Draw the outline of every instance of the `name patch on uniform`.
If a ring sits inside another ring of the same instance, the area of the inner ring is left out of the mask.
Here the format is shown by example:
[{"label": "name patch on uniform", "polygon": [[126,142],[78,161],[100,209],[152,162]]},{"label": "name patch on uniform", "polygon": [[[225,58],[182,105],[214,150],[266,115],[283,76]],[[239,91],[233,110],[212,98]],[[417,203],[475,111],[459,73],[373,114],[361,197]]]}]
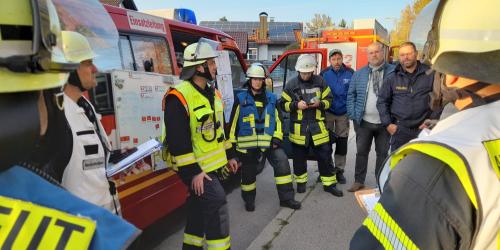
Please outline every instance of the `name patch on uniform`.
[{"label": "name patch on uniform", "polygon": [[100,158],[87,159],[83,160],[83,170],[90,170],[94,169],[103,168],[105,167],[105,159],[104,157],[100,157]]},{"label": "name patch on uniform", "polygon": [[397,90],[404,91],[405,91],[409,88],[406,86],[395,86],[395,89]]},{"label": "name patch on uniform", "polygon": [[314,88],[308,89],[304,89],[304,94],[314,94],[318,92],[322,92],[320,90],[320,88],[316,87]]},{"label": "name patch on uniform", "polygon": [[198,126],[197,128],[197,132],[201,133],[204,132],[213,130],[214,126],[214,122],[210,121],[206,122],[203,126]]},{"label": "name patch on uniform", "polygon": [[96,228],[95,222],[90,219],[76,216],[53,209],[37,205],[32,203],[0,196],[0,246],[4,249],[88,249]]},{"label": "name patch on uniform", "polygon": [[500,181],[500,138],[496,140],[484,141],[483,144],[485,147],[488,153],[490,160],[492,166]]}]

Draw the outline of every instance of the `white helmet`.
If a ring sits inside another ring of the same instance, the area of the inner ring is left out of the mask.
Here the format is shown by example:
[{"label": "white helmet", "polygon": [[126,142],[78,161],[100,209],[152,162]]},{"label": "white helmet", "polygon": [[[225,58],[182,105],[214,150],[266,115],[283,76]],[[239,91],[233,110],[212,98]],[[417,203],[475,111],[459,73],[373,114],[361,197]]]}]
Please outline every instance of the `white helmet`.
[{"label": "white helmet", "polygon": [[500,17],[497,12],[500,7],[500,1],[480,0],[474,2],[471,9],[471,2],[467,0],[441,1],[436,0],[427,5],[415,21],[415,25],[412,30],[413,40],[420,36],[420,41],[426,41],[423,53],[425,61],[431,61],[433,69],[442,73],[464,77],[489,83],[500,83],[500,59],[500,32],[498,28]]},{"label": "white helmet", "polygon": [[246,76],[247,74],[247,78],[266,78],[266,74],[264,66],[260,63],[254,63],[247,69]]},{"label": "white helmet", "polygon": [[64,52],[67,60],[76,63],[80,63],[87,60],[94,59],[96,55],[93,51],[86,37],[81,34],[77,32],[67,31],[62,31],[62,38],[64,42],[63,47]]},{"label": "white helmet", "polygon": [[303,54],[299,56],[296,63],[295,68],[296,71],[305,73],[309,72],[313,72],[316,70],[317,64],[316,60],[312,55],[308,54]]},{"label": "white helmet", "polygon": [[200,40],[199,42],[191,44],[185,48],[184,53],[184,60],[183,67],[187,67],[202,64],[206,62],[209,59],[217,57],[217,55],[212,47],[212,46],[207,43]]}]

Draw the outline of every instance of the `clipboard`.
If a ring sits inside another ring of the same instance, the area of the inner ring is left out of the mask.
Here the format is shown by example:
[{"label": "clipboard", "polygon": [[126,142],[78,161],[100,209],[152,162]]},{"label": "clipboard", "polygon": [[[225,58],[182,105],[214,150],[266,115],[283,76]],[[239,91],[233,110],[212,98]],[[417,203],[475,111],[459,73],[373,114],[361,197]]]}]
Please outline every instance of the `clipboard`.
[{"label": "clipboard", "polygon": [[373,210],[376,204],[380,198],[380,193],[377,187],[372,189],[365,189],[357,191],[354,194],[359,205],[362,209],[367,215]]},{"label": "clipboard", "polygon": [[154,139],[150,139],[150,140],[138,146],[136,151],[131,154],[117,163],[115,164],[110,164],[106,170],[107,177],[111,177],[121,172],[126,170],[131,167],[135,163],[147,156],[148,156],[162,149],[162,143],[161,143]]}]

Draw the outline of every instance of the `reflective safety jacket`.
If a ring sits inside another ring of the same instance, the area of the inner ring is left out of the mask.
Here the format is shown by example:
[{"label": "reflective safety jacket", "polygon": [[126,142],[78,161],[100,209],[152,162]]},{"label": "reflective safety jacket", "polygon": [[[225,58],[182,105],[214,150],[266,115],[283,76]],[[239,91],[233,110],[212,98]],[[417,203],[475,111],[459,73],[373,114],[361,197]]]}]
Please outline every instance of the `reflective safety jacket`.
[{"label": "reflective safety jacket", "polygon": [[[329,133],[324,123],[325,115],[325,111],[329,109],[333,99],[331,91],[327,84],[321,76],[313,75],[309,81],[304,82],[298,77],[294,78],[287,82],[280,101],[281,108],[286,112],[290,113],[290,131],[289,138],[291,142],[300,145],[309,145],[309,137],[311,137],[314,145],[316,146],[329,142]],[[298,110],[298,101],[304,101],[309,104],[313,103],[315,99],[320,101],[320,106],[316,108],[311,108],[303,110]]]},{"label": "reflective safety jacket", "polygon": [[14,166],[0,173],[0,246],[5,249],[127,249],[140,233],[138,229],[124,220],[102,208],[85,201],[57,186],[50,183],[30,170],[19,166]]},{"label": "reflective safety jacket", "polygon": [[[226,149],[231,148],[231,143],[225,140],[223,112],[223,106],[220,93],[215,89],[215,93],[207,86],[207,90],[200,90],[192,83],[188,81],[185,81],[172,87],[166,97],[166,112],[165,121],[167,125],[164,134],[167,140],[167,145],[169,152],[172,165],[181,172],[181,168],[193,168],[198,170],[194,171],[190,171],[190,177],[202,171],[208,173],[216,170],[226,165],[227,161],[226,153]],[[184,108],[183,113],[172,114],[168,116],[168,108],[169,96],[175,96],[182,104]],[[176,123],[181,122],[182,116],[187,115],[188,123],[186,126],[178,127],[178,131],[168,131],[168,123]],[[199,91],[209,91],[211,94],[203,94]],[[178,141],[174,139],[177,136],[181,136]]]},{"label": "reflective safety jacket", "polygon": [[[500,249],[500,117],[496,115],[500,107],[500,100],[492,103],[459,112],[438,123],[428,135],[423,135],[402,147],[394,153],[386,164],[379,177],[380,190],[390,190],[395,183],[394,176],[389,177],[389,172],[393,172],[410,164],[417,165],[411,161],[414,154],[422,154],[441,162],[454,173],[453,177],[458,180],[461,185],[461,190],[443,188],[437,190],[443,192],[439,195],[445,197],[443,201],[439,201],[439,206],[446,214],[459,215],[457,221],[441,220],[437,223],[451,223],[446,228],[451,228],[457,231],[450,232],[451,236],[443,235],[447,232],[436,232],[438,234],[421,242],[422,238],[416,233],[421,226],[417,223],[405,223],[412,217],[423,216],[417,211],[411,211],[399,210],[401,214],[395,213],[384,205],[394,200],[404,202],[407,198],[394,195],[393,199],[387,200],[382,194],[381,201],[363,224],[368,228],[372,235],[378,239],[381,245],[394,247],[401,244],[407,248],[421,247],[431,241],[436,241],[444,238],[453,239],[453,242],[440,242],[434,245],[444,246],[448,245],[455,249]],[[466,211],[463,206],[446,206],[448,200],[454,202],[461,199],[467,199],[474,209],[464,216],[459,216]],[[467,241],[460,238],[460,234],[469,229],[473,230],[470,245],[460,245]],[[440,181],[437,174],[425,175],[434,183]],[[463,217],[473,217],[467,226],[461,227]],[[418,196],[430,196],[422,191],[431,192],[430,188],[413,193]],[[422,217],[418,223],[433,223]],[[459,192],[465,192],[466,196],[455,195]],[[420,164],[427,164],[421,160]]]},{"label": "reflective safety jacket", "polygon": [[230,141],[237,144],[237,149],[246,149],[259,148],[264,149],[270,147],[273,138],[277,139],[281,141],[283,136],[281,123],[278,111],[276,107],[277,101],[274,94],[267,91],[257,96],[262,97],[256,101],[250,90],[237,94],[237,100],[234,105],[231,120]]}]

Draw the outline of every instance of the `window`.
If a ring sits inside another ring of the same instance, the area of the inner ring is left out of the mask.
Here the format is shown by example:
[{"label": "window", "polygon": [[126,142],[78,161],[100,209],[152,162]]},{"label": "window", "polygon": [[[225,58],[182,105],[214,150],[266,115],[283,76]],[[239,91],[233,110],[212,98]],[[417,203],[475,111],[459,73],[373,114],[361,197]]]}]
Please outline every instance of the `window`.
[{"label": "window", "polygon": [[130,42],[127,36],[120,36],[120,40],[119,44],[121,59],[122,69],[129,70],[135,70],[133,57],[132,50],[130,43]]},{"label": "window", "polygon": [[136,69],[138,71],[142,71],[153,72],[163,74],[173,74],[172,67],[169,50],[165,40],[161,38],[152,37],[134,36],[130,36],[131,43],[133,52]]},{"label": "window", "polygon": [[256,48],[248,48],[247,59],[250,60],[257,60],[257,55],[258,49]]},{"label": "window", "polygon": [[246,75],[236,54],[234,51],[230,51],[228,50],[231,67],[232,78],[233,88],[242,88],[243,85],[246,81]]},{"label": "window", "polygon": [[277,61],[278,59],[281,55],[282,54],[273,54],[272,57],[272,61]]}]

